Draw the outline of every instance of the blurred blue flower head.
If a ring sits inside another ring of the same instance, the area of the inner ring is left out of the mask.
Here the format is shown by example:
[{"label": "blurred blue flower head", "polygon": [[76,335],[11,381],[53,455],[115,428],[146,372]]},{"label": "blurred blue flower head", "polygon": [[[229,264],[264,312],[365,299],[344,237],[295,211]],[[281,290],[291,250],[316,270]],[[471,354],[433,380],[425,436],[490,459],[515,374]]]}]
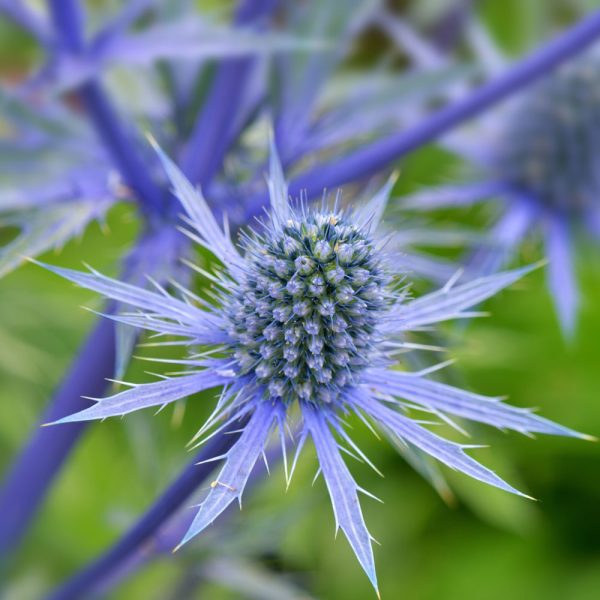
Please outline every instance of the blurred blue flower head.
[{"label": "blurred blue flower head", "polygon": [[586,229],[595,239],[600,239],[600,205],[597,200],[600,189],[600,162],[598,151],[600,144],[597,134],[600,118],[598,103],[600,96],[600,75],[597,58],[589,56],[564,66],[545,78],[511,103],[493,128],[494,141],[484,159],[490,179],[489,185],[497,187],[491,193],[504,196],[507,200],[503,215],[492,229],[492,250],[480,250],[473,256],[472,265],[477,274],[489,272],[508,260],[526,236],[535,230],[542,230],[546,253],[549,259],[549,286],[555,302],[563,331],[569,336],[573,333],[579,300],[573,255],[577,234]]},{"label": "blurred blue flower head", "polygon": [[[490,228],[488,242],[475,250],[467,261],[467,272],[473,277],[493,273],[512,259],[524,240],[541,231],[549,261],[548,282],[563,332],[570,337],[574,332],[579,302],[579,292],[575,274],[574,251],[578,233],[586,232],[596,240],[600,239],[600,206],[597,200],[600,184],[599,140],[596,132],[600,123],[598,104],[600,89],[600,74],[597,55],[592,53],[565,65],[545,77],[499,110],[484,116],[473,126],[451,133],[441,143],[476,167],[479,178],[465,184],[426,189],[406,199],[402,207],[425,211],[447,207],[466,207],[495,198],[502,199],[499,216]],[[478,30],[479,46],[485,39],[485,49],[478,47],[483,68],[492,74],[505,68],[505,60],[494,48],[493,57],[489,56],[493,42],[483,30]]]},{"label": "blurred blue flower head", "polygon": [[[150,384],[136,385],[58,422],[82,421],[120,415],[151,406],[161,406],[203,390],[223,386],[217,406],[194,440],[212,427],[215,433],[241,420],[244,433],[224,457],[225,462],[181,543],[203,531],[233,500],[240,499],[252,468],[261,455],[273,429],[279,430],[288,484],[306,438],[312,438],[333,505],[338,528],[342,529],[373,585],[377,587],[371,540],[360,509],[357,486],[339,452],[344,449],[373,466],[345,431],[342,419],[352,412],[370,426],[373,421],[389,438],[484,482],[513,493],[521,493],[465,453],[465,447],[432,433],[408,413],[414,409],[432,413],[451,423],[451,415],[518,431],[577,436],[574,432],[520,409],[425,378],[426,372],[397,371],[397,352],[411,346],[404,341],[403,333],[452,318],[469,316],[468,309],[520,278],[529,268],[489,276],[454,288],[451,281],[445,289],[411,300],[401,274],[402,258],[387,253],[377,231],[393,179],[367,203],[354,210],[290,204],[279,160],[272,150],[269,185],[271,209],[260,231],[242,234],[242,255],[230,238],[227,227],[220,227],[202,196],[164,154],[160,154],[176,194],[186,210],[191,237],[214,254],[224,268],[211,274],[190,263],[216,285],[214,305],[180,286],[181,299],[168,294],[160,288],[155,292],[101,276],[53,267],[54,272],[138,310],[110,318],[162,334],[180,336],[204,351],[176,362],[193,370]],[[286,448],[289,426],[299,407],[301,416],[300,435],[292,465],[288,469]]]},{"label": "blurred blue flower head", "polygon": [[600,123],[600,73],[597,62],[589,58],[569,64],[558,71],[555,75],[544,80],[527,93],[513,110],[500,139],[497,151],[497,168],[499,177],[532,195],[534,199],[551,210],[563,213],[564,217],[600,222],[600,207],[597,196],[600,185],[600,158],[598,154],[600,143],[596,132]]}]

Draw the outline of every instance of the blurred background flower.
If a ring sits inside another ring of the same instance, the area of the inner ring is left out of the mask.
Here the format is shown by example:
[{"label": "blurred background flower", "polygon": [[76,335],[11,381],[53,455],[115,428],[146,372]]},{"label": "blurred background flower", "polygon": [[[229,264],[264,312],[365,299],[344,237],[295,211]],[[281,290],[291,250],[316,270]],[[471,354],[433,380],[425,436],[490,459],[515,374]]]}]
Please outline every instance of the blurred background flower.
[{"label": "blurred background flower", "polygon": [[[600,190],[596,135],[598,118],[598,79],[600,72],[596,49],[591,49],[585,56],[563,66],[521,94],[517,94],[497,110],[492,110],[475,123],[449,134],[441,144],[473,166],[463,182],[458,176],[449,184],[421,190],[398,203],[405,219],[407,210],[430,212],[445,209],[467,209],[489,201],[495,214],[488,225],[489,235],[484,246],[471,245],[475,249],[466,260],[467,276],[475,277],[494,272],[514,259],[523,244],[542,238],[542,254],[548,257],[548,284],[564,334],[569,338],[574,335],[580,298],[576,277],[575,253],[583,247],[578,240],[587,234],[592,244],[599,242],[600,205],[596,199]],[[478,27],[478,45],[484,44],[488,52],[482,52],[484,65],[491,74],[509,62],[497,49],[491,50],[494,42]]]}]

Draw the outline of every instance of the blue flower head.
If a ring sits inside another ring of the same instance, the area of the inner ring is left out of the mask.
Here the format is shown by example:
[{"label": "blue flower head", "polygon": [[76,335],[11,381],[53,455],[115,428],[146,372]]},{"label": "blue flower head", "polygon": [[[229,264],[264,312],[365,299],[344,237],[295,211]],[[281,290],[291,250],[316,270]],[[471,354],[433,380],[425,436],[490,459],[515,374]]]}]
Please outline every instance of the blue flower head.
[{"label": "blue flower head", "polygon": [[548,281],[563,330],[568,336],[573,333],[579,301],[573,257],[575,231],[588,230],[595,239],[600,239],[600,204],[597,199],[600,188],[600,161],[598,157],[600,117],[598,102],[600,91],[600,75],[597,58],[587,57],[568,64],[544,79],[507,108],[496,122],[494,141],[483,163],[489,179],[471,199],[482,199],[489,195],[500,195],[508,200],[502,216],[492,231],[494,250],[477,252],[472,262],[475,272],[481,273],[496,268],[513,254],[522,240],[534,230],[542,230],[549,262]]},{"label": "blue flower head", "polygon": [[[570,337],[574,332],[579,301],[574,262],[575,234],[586,230],[596,240],[600,240],[600,204],[597,199],[600,188],[600,162],[598,158],[600,115],[598,104],[600,89],[600,73],[597,53],[590,53],[552,72],[501,108],[481,117],[474,126],[453,132],[444,138],[443,145],[477,167],[480,179],[461,185],[450,185],[421,191],[406,200],[403,206],[425,211],[445,207],[464,207],[495,198],[502,199],[500,216],[490,228],[489,244],[476,250],[468,260],[467,271],[473,277],[495,272],[513,257],[523,241],[535,233],[541,233],[549,261],[548,283],[563,332]],[[483,29],[473,22],[472,42],[484,69],[493,74],[506,68],[507,62]],[[457,90],[464,93],[464,85]]]},{"label": "blue flower head", "polygon": [[496,152],[496,167],[499,177],[517,187],[535,194],[536,198],[551,209],[563,213],[566,218],[579,218],[594,213],[596,221],[600,216],[600,205],[597,199],[598,187],[600,183],[600,167],[598,130],[600,126],[600,73],[596,59],[585,58],[565,66],[554,75],[534,86],[513,109],[502,134]]},{"label": "blue flower head", "polygon": [[589,56],[568,64],[536,85],[509,109],[503,117],[504,127],[490,159],[491,176],[505,187],[505,195],[512,201],[497,229],[500,241],[505,238],[506,252],[520,241],[524,235],[541,224],[550,261],[549,272],[549,285],[554,298],[563,330],[569,335],[574,331],[579,294],[574,272],[573,257],[574,233],[586,229],[596,240],[600,239],[600,160],[598,156],[600,120],[600,71],[597,57]]},{"label": "blue flower head", "polygon": [[[244,233],[239,248],[230,239],[227,226],[220,228],[202,196],[159,149],[175,193],[184,206],[191,229],[189,235],[215,255],[224,268],[210,275],[218,291],[213,305],[181,287],[182,298],[112,280],[96,272],[85,273],[54,267],[48,268],[74,282],[135,308],[136,312],[110,317],[161,334],[178,336],[204,351],[179,362],[192,370],[184,374],[130,387],[60,422],[101,419],[171,402],[209,388],[221,388],[216,408],[198,435],[211,428],[216,432],[240,420],[244,431],[224,457],[223,465],[181,544],[200,533],[235,500],[240,500],[244,487],[273,430],[279,431],[288,483],[306,439],[313,441],[335,513],[337,527],[342,529],[375,589],[377,584],[371,540],[360,509],[357,486],[339,451],[345,449],[372,464],[344,429],[342,418],[352,412],[370,426],[372,422],[391,438],[488,484],[516,494],[521,493],[465,453],[466,447],[438,436],[408,415],[408,409],[424,410],[448,421],[451,415],[513,430],[572,436],[579,434],[494,398],[488,398],[427,379],[425,373],[398,371],[394,354],[404,345],[404,333],[452,318],[469,316],[468,309],[520,278],[530,267],[491,276],[410,300],[399,267],[402,259],[385,250],[376,230],[391,188],[391,181],[367,203],[354,210],[289,204],[287,188],[276,153],[272,150],[269,183],[271,209],[259,231]],[[299,409],[301,415],[300,434],[292,466],[288,468],[286,447],[288,424]]]}]

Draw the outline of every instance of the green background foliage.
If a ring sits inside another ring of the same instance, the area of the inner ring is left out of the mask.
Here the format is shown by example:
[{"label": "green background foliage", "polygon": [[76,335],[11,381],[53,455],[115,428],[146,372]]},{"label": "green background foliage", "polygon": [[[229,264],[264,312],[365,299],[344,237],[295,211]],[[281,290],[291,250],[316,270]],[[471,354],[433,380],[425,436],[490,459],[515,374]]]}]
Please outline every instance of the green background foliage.
[{"label": "green background foliage", "polygon": [[[491,448],[474,451],[478,458],[539,501],[520,499],[445,471],[457,498],[448,505],[389,447],[356,423],[356,440],[385,475],[384,480],[359,463],[351,465],[360,484],[385,501],[383,505],[364,499],[365,518],[380,546],[375,549],[383,598],[407,598],[421,600],[598,599],[600,584],[600,456],[598,444],[569,439],[530,439],[481,427],[471,430],[474,443],[490,443]],[[23,547],[15,554],[9,577],[8,599],[33,600],[102,551],[128,527],[189,459],[184,447],[212,407],[212,395],[204,394],[154,416],[150,412],[93,424],[62,473]],[[456,375],[467,388],[492,395],[508,395],[514,405],[539,407],[543,415],[580,431],[600,437],[600,265],[598,249],[580,242],[578,255],[584,300],[576,335],[570,344],[562,340],[540,270],[485,305],[491,316],[474,322],[464,329],[448,326],[449,357],[458,359]],[[260,563],[304,587],[313,597],[350,600],[374,597],[343,536],[334,541],[334,520],[322,479],[311,486],[317,462],[308,450],[287,493],[280,467],[273,468],[270,478],[247,495],[241,516],[235,517],[229,528],[217,529],[173,558],[168,555],[135,575],[109,596],[118,600],[175,598],[174,590],[193,573],[202,583],[188,597],[220,600],[250,597],[208,580],[202,572],[208,555],[258,555]],[[26,438],[94,318],[80,306],[100,307],[99,299],[29,264],[0,281],[0,470]],[[477,9],[506,52],[517,57],[550,34],[556,26],[595,6],[597,2],[486,0]],[[109,274],[117,274],[116,260],[131,242],[137,226],[132,208],[119,206],[108,215],[108,235],[94,225],[80,242],[69,244],[60,254],[42,257],[47,261],[77,268],[84,261]],[[445,180],[456,166],[440,152],[425,148],[403,161],[398,192]],[[0,24],[0,66],[5,76],[17,75],[36,54],[26,38]],[[155,365],[136,360],[127,377],[136,381],[149,380],[146,370],[156,371]],[[522,250],[521,263],[540,258],[535,244]],[[472,215],[462,215],[469,222],[478,220]]]}]

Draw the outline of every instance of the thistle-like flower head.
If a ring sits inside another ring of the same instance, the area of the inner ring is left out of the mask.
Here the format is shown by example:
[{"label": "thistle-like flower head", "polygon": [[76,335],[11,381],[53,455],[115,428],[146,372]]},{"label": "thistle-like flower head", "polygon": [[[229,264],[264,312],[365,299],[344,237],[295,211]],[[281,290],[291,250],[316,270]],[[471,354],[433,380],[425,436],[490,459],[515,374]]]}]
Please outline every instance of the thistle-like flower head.
[{"label": "thistle-like flower head", "polygon": [[[423,190],[405,200],[403,207],[426,211],[436,208],[470,206],[480,202],[501,198],[500,216],[489,228],[488,243],[477,247],[466,260],[468,276],[477,277],[495,272],[512,259],[523,241],[533,234],[541,233],[548,259],[548,284],[563,332],[569,337],[574,333],[580,298],[574,263],[575,234],[588,233],[596,241],[600,240],[600,161],[598,157],[600,118],[600,65],[598,54],[591,53],[552,72],[499,110],[483,116],[475,126],[454,132],[443,141],[447,147],[477,167],[479,178],[468,183]],[[483,65],[491,74],[506,67],[507,60],[501,56],[483,29],[477,28],[475,46],[480,52]]]},{"label": "thistle-like flower head", "polygon": [[586,210],[598,204],[598,191],[600,184],[600,159],[598,155],[600,119],[600,73],[597,60],[588,58],[567,65],[535,86],[514,106],[501,137],[496,151],[498,176],[533,195],[541,202],[570,216],[582,216]]},{"label": "thistle-like flower head", "polygon": [[[228,229],[219,226],[201,195],[166,156],[160,154],[176,194],[186,209],[191,237],[214,254],[224,266],[220,273],[203,273],[214,280],[217,290],[213,305],[181,287],[182,298],[116,281],[95,272],[87,273],[49,267],[66,278],[138,310],[110,318],[162,334],[179,336],[206,351],[179,361],[192,369],[183,375],[134,386],[61,421],[69,422],[121,415],[149,406],[161,406],[209,388],[221,387],[218,404],[199,435],[212,427],[214,433],[241,419],[244,427],[239,438],[222,459],[226,460],[181,543],[203,531],[233,500],[240,500],[245,485],[274,428],[279,431],[288,483],[305,440],[312,438],[332,503],[338,528],[342,529],[374,587],[378,588],[370,537],[361,512],[357,486],[339,452],[344,449],[372,464],[346,432],[341,418],[351,412],[420,456],[430,456],[481,481],[516,494],[521,493],[465,453],[466,447],[438,436],[410,416],[409,409],[430,412],[451,423],[452,415],[516,431],[578,436],[572,431],[494,398],[488,398],[427,379],[424,374],[397,370],[395,352],[407,349],[403,333],[452,318],[469,316],[468,309],[520,278],[528,269],[506,272],[454,287],[451,283],[439,291],[410,301],[402,278],[401,257],[388,254],[376,231],[392,184],[387,185],[367,203],[354,210],[312,209],[307,204],[291,207],[280,164],[273,149],[269,185],[272,208],[260,231],[243,234],[240,251],[229,237]],[[288,423],[300,409],[300,434],[291,470],[286,457]]]},{"label": "thistle-like flower head", "polygon": [[381,257],[374,241],[352,221],[351,217],[335,211],[312,212],[305,208],[297,213],[290,210],[285,221],[271,223],[263,235],[245,238],[247,272],[240,286],[230,298],[228,310],[228,333],[234,341],[232,349],[241,374],[252,373],[258,384],[265,387],[265,397],[272,400],[280,399],[286,403],[303,400],[319,404],[335,401],[343,389],[357,379],[378,347],[377,325],[389,307],[386,275]]}]

